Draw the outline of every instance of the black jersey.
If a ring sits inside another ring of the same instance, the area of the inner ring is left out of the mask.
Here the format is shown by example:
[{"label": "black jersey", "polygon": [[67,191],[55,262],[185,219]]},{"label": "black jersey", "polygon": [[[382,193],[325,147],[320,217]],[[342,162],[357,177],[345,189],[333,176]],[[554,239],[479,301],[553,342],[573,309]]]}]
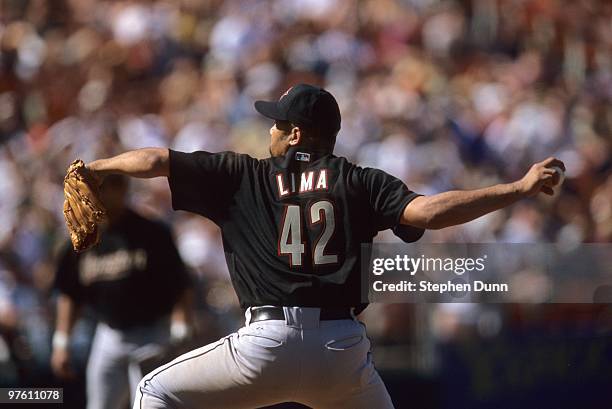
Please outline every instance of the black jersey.
[{"label": "black jersey", "polygon": [[170,183],[173,209],[190,211],[212,219],[221,229],[224,249],[231,278],[242,307],[265,305],[316,307],[341,306],[357,307],[361,305],[360,253],[362,243],[371,243],[377,232],[396,226],[406,205],[418,195],[410,191],[402,181],[380,170],[356,166],[344,158],[328,153],[319,153],[292,147],[285,156],[258,160],[246,155],[232,152],[210,153],[201,151],[190,153],[170,151]]},{"label": "black jersey", "polygon": [[190,283],[189,275],[180,257],[168,227],[158,222],[147,219],[128,209],[120,220],[103,233],[100,244],[87,252],[76,254],[68,244],[62,255],[56,272],[55,287],[79,304],[86,304],[92,308],[100,320],[115,328],[123,329],[154,322],[170,312],[182,292]]}]

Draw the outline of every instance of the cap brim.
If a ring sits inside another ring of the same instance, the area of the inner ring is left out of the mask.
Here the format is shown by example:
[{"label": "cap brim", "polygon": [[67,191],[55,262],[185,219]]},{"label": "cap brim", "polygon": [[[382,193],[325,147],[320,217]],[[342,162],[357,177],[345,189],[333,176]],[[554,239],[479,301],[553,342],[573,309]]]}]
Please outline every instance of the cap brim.
[{"label": "cap brim", "polygon": [[266,117],[277,120],[288,120],[281,112],[278,106],[278,102],[262,101],[256,101],[254,104],[255,109],[261,114]]}]

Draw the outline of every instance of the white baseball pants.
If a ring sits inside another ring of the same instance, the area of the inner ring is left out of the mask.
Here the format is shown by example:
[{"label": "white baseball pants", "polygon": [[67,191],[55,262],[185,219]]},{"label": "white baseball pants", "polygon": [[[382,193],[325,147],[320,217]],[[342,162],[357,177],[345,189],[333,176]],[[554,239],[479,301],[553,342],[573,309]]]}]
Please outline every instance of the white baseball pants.
[{"label": "white baseball pants", "polygon": [[87,409],[114,409],[121,408],[128,404],[134,395],[130,396],[143,375],[139,368],[138,361],[143,354],[154,354],[162,349],[169,341],[170,337],[168,319],[163,319],[147,327],[139,327],[128,330],[120,330],[114,329],[103,323],[98,324],[92,345],[86,373]]},{"label": "white baseball pants", "polygon": [[238,331],[215,342],[187,353],[146,375],[139,383],[133,409],[212,409],[254,408],[289,401],[299,402],[313,408],[382,409],[393,408],[390,397],[372,362],[369,342],[363,324],[354,319],[319,321],[319,308],[284,307],[286,320],[273,320],[250,323],[250,308],[246,313],[246,325]]}]

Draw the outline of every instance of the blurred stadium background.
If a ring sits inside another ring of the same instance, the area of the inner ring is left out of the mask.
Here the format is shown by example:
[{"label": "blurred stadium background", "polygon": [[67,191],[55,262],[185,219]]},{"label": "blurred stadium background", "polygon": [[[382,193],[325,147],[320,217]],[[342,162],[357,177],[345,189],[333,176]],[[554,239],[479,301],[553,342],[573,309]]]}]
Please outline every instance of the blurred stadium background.
[{"label": "blurred stadium background", "polygon": [[[337,97],[344,117],[336,152],[364,165],[379,167],[402,178],[412,190],[426,194],[456,188],[473,188],[519,178],[531,163],[555,154],[567,163],[567,179],[559,195],[524,202],[460,227],[425,233],[428,242],[611,242],[612,232],[612,2],[581,0],[298,0],[278,1],[160,0],[106,1],[84,0],[4,0],[0,2],[0,386],[60,386],[48,367],[54,317],[53,277],[56,253],[68,240],[62,217],[62,178],[69,163],[77,156],[87,161],[139,147],[160,146],[183,150],[235,150],[259,157],[267,156],[269,123],[252,109],[254,99],[277,98],[291,83],[310,82],[324,86]],[[398,408],[605,408],[612,407],[612,310],[608,304],[526,305],[425,304],[421,305],[373,305],[362,315],[375,345],[375,359]],[[202,218],[171,210],[166,180],[134,181],[130,201],[139,211],[171,223],[181,252],[197,280],[197,307],[204,343],[239,327],[242,318],[228,279],[218,228]],[[72,342],[83,370],[93,329],[92,317],[80,321]],[[67,405],[83,407],[82,381],[64,385]],[[396,241],[392,234],[380,234],[379,240]]]}]

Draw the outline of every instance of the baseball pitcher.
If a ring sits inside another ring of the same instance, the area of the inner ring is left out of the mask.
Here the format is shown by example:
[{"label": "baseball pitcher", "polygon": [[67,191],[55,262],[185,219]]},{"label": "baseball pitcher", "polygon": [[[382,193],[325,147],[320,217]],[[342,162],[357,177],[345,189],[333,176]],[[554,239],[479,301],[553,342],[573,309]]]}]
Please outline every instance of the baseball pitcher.
[{"label": "baseball pitcher", "polygon": [[87,166],[98,178],[117,173],[143,178],[167,177],[174,209],[196,213],[212,220],[220,227],[229,271],[246,318],[244,327],[216,342],[188,353],[146,375],[136,390],[135,409],[173,408],[251,408],[287,401],[295,401],[316,408],[393,408],[392,401],[372,362],[369,341],[363,325],[355,318],[366,306],[360,298],[360,249],[362,243],[371,243],[378,231],[405,226],[417,237],[426,229],[437,229],[464,223],[538,193],[551,194],[556,174],[552,167],[564,167],[561,161],[551,158],[536,164],[518,181],[470,191],[452,191],[425,197],[409,190],[402,181],[378,169],[362,168],[332,153],[341,122],[339,108],[333,96],[322,88],[301,84],[291,88],[276,102],[255,102],[255,110],[275,121],[270,130],[270,157],[262,160],[234,152],[211,153],[202,151],[190,153],[154,148],[131,151],[112,158],[94,161]]}]

